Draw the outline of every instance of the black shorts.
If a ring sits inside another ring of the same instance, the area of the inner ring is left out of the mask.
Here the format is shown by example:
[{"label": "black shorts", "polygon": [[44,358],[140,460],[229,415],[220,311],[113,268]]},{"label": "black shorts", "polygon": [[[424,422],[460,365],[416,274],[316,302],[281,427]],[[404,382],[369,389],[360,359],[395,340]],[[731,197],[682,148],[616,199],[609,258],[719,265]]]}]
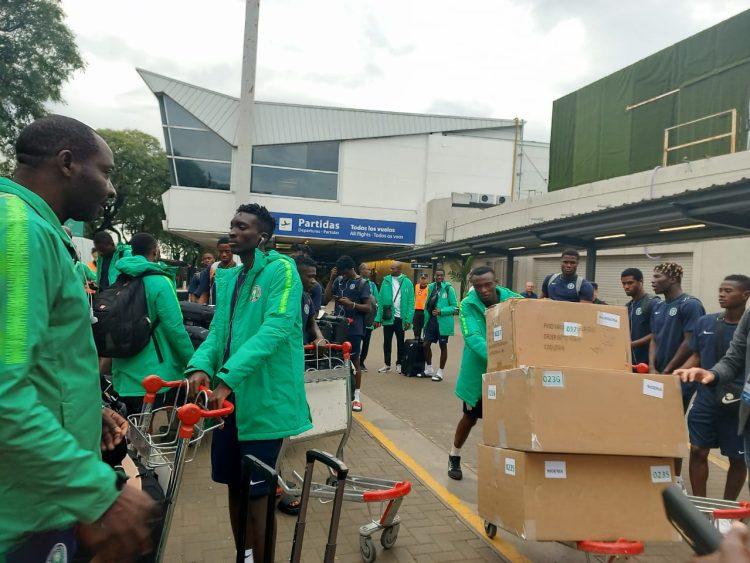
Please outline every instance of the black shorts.
[{"label": "black shorts", "polygon": [[428,322],[425,328],[424,333],[424,340],[429,343],[438,343],[442,346],[447,345],[449,337],[447,336],[441,336],[439,330],[439,324],[436,317],[432,316]]},{"label": "black shorts", "polygon": [[346,338],[350,343],[352,347],[351,352],[351,357],[356,358],[360,356],[362,347],[363,339],[364,337],[361,335],[350,335]]},{"label": "black shorts", "polygon": [[471,407],[465,402],[463,402],[463,413],[476,420],[482,418],[482,399],[479,399],[475,406]]},{"label": "black shorts", "polygon": [[[217,429],[212,432],[211,457],[212,468],[211,473],[213,481],[235,487],[241,487],[241,472],[242,458],[246,455],[252,455],[272,468],[275,468],[282,443],[282,439],[243,441],[238,440],[235,412],[226,418],[223,429]],[[253,470],[250,477],[249,497],[253,498],[265,496],[270,493],[262,475]]]}]

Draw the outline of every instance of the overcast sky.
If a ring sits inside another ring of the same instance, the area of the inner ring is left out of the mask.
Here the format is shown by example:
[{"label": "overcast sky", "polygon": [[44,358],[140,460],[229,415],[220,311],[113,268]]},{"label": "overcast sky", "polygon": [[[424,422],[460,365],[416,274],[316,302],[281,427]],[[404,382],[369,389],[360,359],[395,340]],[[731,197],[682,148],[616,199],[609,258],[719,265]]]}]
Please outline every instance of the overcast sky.
[{"label": "overcast sky", "polygon": [[[527,121],[526,139],[548,141],[552,100],[750,7],[750,0],[462,0],[263,0],[261,5],[256,98],[263,100],[401,111],[504,118],[519,117]],[[70,24],[88,67],[74,75],[62,92],[67,104],[52,109],[80,119],[95,127],[138,128],[162,138],[156,100],[134,70],[139,67],[237,97],[239,90],[245,0],[130,0],[126,2],[79,0],[62,0]]]}]

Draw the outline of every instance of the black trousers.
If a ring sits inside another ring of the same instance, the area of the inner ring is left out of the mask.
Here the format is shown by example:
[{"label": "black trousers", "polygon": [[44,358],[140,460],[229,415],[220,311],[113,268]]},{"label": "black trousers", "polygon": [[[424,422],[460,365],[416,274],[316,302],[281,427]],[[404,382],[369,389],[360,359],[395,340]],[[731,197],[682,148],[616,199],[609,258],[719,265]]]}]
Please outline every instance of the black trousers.
[{"label": "black trousers", "polygon": [[421,339],[423,330],[425,325],[425,314],[424,310],[415,310],[414,314],[413,323],[413,330],[415,339]]},{"label": "black trousers", "polygon": [[387,366],[391,366],[392,340],[394,333],[396,337],[397,349],[397,357],[396,362],[400,364],[404,351],[404,332],[402,320],[401,318],[394,318],[394,321],[392,325],[383,325],[384,335],[384,361]]},{"label": "black trousers", "polygon": [[360,355],[360,364],[363,365],[367,357],[369,349],[370,342],[372,331],[372,329],[366,328],[365,333],[363,340],[362,349]]}]

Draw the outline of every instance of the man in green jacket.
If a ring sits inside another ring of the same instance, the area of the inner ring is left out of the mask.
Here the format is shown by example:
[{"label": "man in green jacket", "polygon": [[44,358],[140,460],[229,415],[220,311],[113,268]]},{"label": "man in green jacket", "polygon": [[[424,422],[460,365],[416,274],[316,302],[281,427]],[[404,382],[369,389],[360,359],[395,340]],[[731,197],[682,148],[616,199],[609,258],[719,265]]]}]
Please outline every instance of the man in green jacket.
[{"label": "man in green jacket", "polygon": [[390,372],[392,368],[391,357],[393,336],[396,335],[397,347],[396,372],[401,373],[401,367],[400,363],[404,352],[404,333],[411,327],[414,313],[414,288],[410,279],[401,273],[402,265],[394,261],[390,267],[391,275],[385,277],[378,294],[379,298],[379,305],[375,320],[375,328],[383,325],[384,335],[384,355],[385,365],[379,369],[378,373]]},{"label": "man in green jacket", "polygon": [[128,245],[121,243],[115,244],[111,234],[105,231],[99,231],[93,235],[94,246],[98,253],[97,264],[97,284],[100,292],[105,290],[116,281],[119,274],[118,261],[124,257],[131,255],[131,250]]},{"label": "man in green jacket", "polygon": [[[183,324],[183,318],[175,290],[173,268],[158,262],[159,252],[157,240],[150,233],[137,233],[129,240],[133,255],[124,257],[117,264],[120,273],[133,277],[143,277],[148,315],[154,327],[152,338],[142,350],[130,358],[112,358],[112,384],[131,414],[141,412],[144,392],[141,381],[148,375],[155,374],[167,381],[182,380],[184,371],[194,352],[192,344]],[[165,388],[159,396],[159,407],[164,398]]]},{"label": "man in green jacket", "polygon": [[60,226],[68,219],[90,221],[102,212],[105,201],[116,194],[108,178],[114,165],[112,153],[101,137],[81,122],[54,114],[36,121],[22,129],[16,144],[17,166],[13,181],[0,177],[0,497],[0,562],[61,561],[75,552],[76,538],[104,560],[129,559],[149,549],[149,523],[154,506],[148,495],[129,486],[118,492],[115,472],[101,460],[101,449],[111,449],[123,439],[128,423],[102,408],[97,356],[93,339],[88,301],[76,265],[75,248]]},{"label": "man in green jacket", "polygon": [[[208,337],[195,353],[187,368],[192,392],[200,385],[211,385],[214,389],[210,404],[215,409],[226,399],[235,402],[235,412],[226,419],[224,429],[212,435],[212,480],[228,485],[230,519],[237,546],[239,529],[239,509],[242,502],[240,474],[242,457],[249,453],[274,468],[284,438],[302,433],[312,427],[304,389],[304,362],[302,318],[301,313],[302,285],[293,259],[275,252],[259,250],[274,233],[275,220],[266,208],[256,204],[240,205],[230,224],[230,244],[234,253],[240,255],[242,266],[216,271],[217,306]],[[263,561],[267,490],[261,475],[251,474],[247,529],[246,558],[252,553],[252,560]]]},{"label": "man in green jacket", "polygon": [[[447,360],[447,345],[449,337],[454,335],[454,315],[458,308],[458,304],[455,291],[451,284],[445,282],[445,271],[439,268],[435,273],[435,281],[428,286],[427,298],[424,311],[427,318],[424,336],[425,370],[419,377],[431,377],[433,381],[439,382],[443,380],[443,373]],[[440,362],[439,367],[436,372],[432,365],[432,354],[431,347],[432,343],[438,343],[440,350]]]},{"label": "man in green jacket", "polygon": [[460,321],[462,334],[464,338],[464,348],[461,365],[456,385],[455,393],[463,402],[463,415],[457,426],[449,458],[449,477],[456,480],[462,480],[462,472],[460,464],[461,449],[477,420],[482,417],[482,375],[486,372],[487,362],[486,327],[485,312],[488,307],[512,298],[522,298],[522,296],[497,284],[494,271],[489,266],[479,266],[472,271],[469,278],[473,288],[463,300],[460,309]]}]

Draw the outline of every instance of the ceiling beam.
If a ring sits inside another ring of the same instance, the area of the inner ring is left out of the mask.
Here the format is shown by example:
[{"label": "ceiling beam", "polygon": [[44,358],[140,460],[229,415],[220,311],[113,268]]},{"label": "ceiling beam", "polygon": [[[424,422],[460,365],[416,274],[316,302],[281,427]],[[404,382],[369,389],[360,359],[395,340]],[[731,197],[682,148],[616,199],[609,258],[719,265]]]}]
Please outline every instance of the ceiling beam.
[{"label": "ceiling beam", "polygon": [[671,205],[680,212],[684,218],[692,220],[709,225],[734,229],[743,232],[750,232],[750,221],[742,220],[723,214],[718,218],[712,214],[702,214],[683,204],[675,202]]}]

